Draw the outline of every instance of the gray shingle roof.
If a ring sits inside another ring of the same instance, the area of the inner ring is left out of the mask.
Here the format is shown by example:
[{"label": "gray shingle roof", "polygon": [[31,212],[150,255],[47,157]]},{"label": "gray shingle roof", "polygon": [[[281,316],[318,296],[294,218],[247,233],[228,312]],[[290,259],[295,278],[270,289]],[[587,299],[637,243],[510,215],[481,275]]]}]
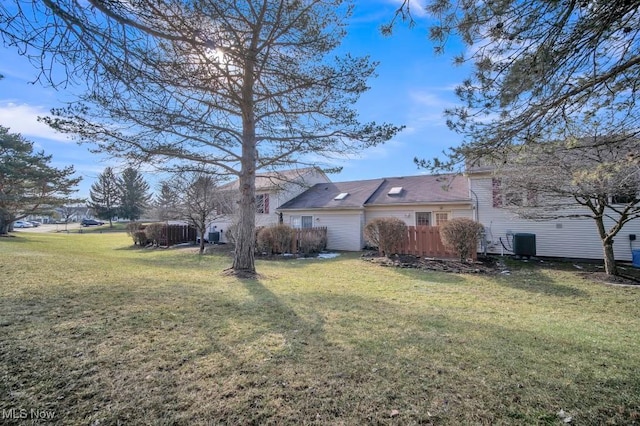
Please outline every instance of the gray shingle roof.
[{"label": "gray shingle roof", "polygon": [[[300,209],[317,209],[321,208],[330,209],[347,209],[362,208],[369,198],[384,181],[383,179],[374,179],[372,180],[366,180],[346,182],[328,183],[323,183],[317,184],[312,187],[298,196],[280,206],[277,210]],[[342,193],[349,193],[343,200],[335,200],[335,197]]]},{"label": "gray shingle roof", "polygon": [[[416,204],[470,201],[468,180],[464,176],[448,174],[450,175],[425,175],[401,177],[385,178],[384,182],[372,196],[367,203],[367,205],[383,205]],[[396,195],[389,195],[389,191],[395,187],[402,187],[402,191]]]},{"label": "gray shingle roof", "polygon": [[[288,182],[294,182],[303,183],[305,177],[308,173],[314,171],[313,167],[266,172],[256,172],[256,190],[267,190],[277,188]],[[222,186],[221,189],[228,190],[238,190],[239,186],[239,180],[237,179]],[[318,171],[320,169],[314,169]]]},{"label": "gray shingle roof", "polygon": [[[457,175],[421,175],[419,176],[396,177],[367,180],[317,184],[298,196],[280,206],[278,210],[315,209],[345,209],[362,208],[366,206],[420,204],[452,202],[470,202],[468,181],[465,177]],[[389,191],[395,187],[402,187],[402,191],[395,195],[389,195]],[[334,200],[341,192],[350,194],[342,200]]]}]

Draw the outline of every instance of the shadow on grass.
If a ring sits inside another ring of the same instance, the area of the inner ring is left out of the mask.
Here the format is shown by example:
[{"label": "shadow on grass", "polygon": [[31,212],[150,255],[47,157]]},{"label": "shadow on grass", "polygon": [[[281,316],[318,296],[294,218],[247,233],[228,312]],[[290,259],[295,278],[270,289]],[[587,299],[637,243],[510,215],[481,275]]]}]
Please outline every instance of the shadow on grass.
[{"label": "shadow on grass", "polygon": [[31,238],[27,238],[13,234],[8,234],[10,235],[1,235],[0,238],[0,243],[4,242],[9,243],[16,243],[37,242],[41,242],[41,240],[39,240]]},{"label": "shadow on grass", "polygon": [[[408,307],[385,298],[374,302],[362,296],[320,292],[289,301],[271,290],[267,281],[237,279],[221,284],[219,288],[184,286],[137,288],[75,287],[62,294],[56,288],[38,298],[22,292],[1,301],[11,323],[4,326],[7,345],[0,345],[7,380],[0,384],[1,394],[7,395],[6,406],[26,407],[39,404],[57,412],[66,423],[139,424],[434,424],[536,424],[544,414],[551,425],[561,407],[570,407],[577,423],[597,424],[612,420],[624,425],[637,407],[640,378],[635,372],[639,359],[582,333],[568,339],[563,330],[580,326],[580,322],[565,324],[560,331],[528,323],[523,327],[511,327],[506,317],[480,322],[468,318],[473,311],[433,311],[436,306],[426,299],[423,305]],[[392,422],[389,413],[400,405],[401,411]],[[401,274],[419,271],[398,270]]]},{"label": "shadow on grass", "polygon": [[[430,283],[453,284],[462,284],[467,282],[465,275],[455,273],[451,273],[427,270],[396,268],[399,275],[412,279],[416,279],[425,282]],[[473,275],[476,276],[484,276],[482,275]]]},{"label": "shadow on grass", "polygon": [[551,296],[562,297],[576,297],[585,298],[589,297],[588,293],[580,289],[559,283],[548,275],[532,268],[526,268],[508,275],[499,275],[495,277],[494,281],[498,284],[502,286],[524,291]]}]

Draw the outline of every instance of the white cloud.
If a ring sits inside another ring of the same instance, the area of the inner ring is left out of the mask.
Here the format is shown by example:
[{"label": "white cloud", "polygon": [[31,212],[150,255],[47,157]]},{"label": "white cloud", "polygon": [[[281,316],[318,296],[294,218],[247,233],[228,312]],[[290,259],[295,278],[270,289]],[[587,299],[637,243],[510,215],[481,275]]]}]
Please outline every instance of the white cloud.
[{"label": "white cloud", "polygon": [[50,112],[44,107],[25,104],[16,104],[12,102],[0,101],[0,125],[10,128],[10,133],[19,133],[26,137],[35,137],[64,142],[72,142],[69,136],[55,131],[45,124],[37,121],[38,116],[46,116]]},{"label": "white cloud", "polygon": [[436,93],[444,91],[441,89],[423,89],[421,90],[415,90],[408,94],[411,101],[411,105],[408,125],[416,131],[423,130],[428,127],[441,126],[445,126],[446,122],[443,110],[454,107],[458,104],[450,99],[453,95],[446,97]]},{"label": "white cloud", "polygon": [[[408,9],[413,17],[422,17],[426,16],[425,2],[421,0],[408,0]],[[398,6],[402,5],[407,0],[391,0],[390,2]],[[407,5],[404,5],[405,9],[407,8]]]}]

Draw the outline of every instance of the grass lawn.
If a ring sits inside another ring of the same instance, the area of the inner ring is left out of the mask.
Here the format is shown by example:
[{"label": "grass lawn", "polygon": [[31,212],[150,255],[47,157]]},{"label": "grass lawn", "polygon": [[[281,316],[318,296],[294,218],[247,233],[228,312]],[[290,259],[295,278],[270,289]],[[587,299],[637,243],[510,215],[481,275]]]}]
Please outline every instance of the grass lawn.
[{"label": "grass lawn", "polygon": [[222,275],[230,260],[222,255],[197,256],[192,250],[135,249],[124,233],[42,234],[16,233],[17,237],[0,239],[0,406],[1,424],[27,424],[19,416],[55,415],[54,424],[108,425],[125,424],[181,425],[216,424],[557,424],[640,424],[640,288],[610,286],[586,281],[574,272],[530,267],[514,270],[510,276],[474,276],[385,268],[362,261],[355,253],[334,259],[258,262],[260,280],[242,280]]}]

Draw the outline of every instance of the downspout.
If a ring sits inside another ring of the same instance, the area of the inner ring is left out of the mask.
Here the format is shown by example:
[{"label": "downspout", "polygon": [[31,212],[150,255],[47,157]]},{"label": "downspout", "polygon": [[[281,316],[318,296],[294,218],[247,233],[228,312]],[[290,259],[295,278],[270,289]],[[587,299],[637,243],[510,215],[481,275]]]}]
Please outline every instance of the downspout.
[{"label": "downspout", "polygon": [[[469,185],[469,190],[471,194],[475,197],[475,212],[474,217],[475,215],[475,221],[480,224],[479,217],[479,198],[475,192],[471,189],[471,185]],[[487,254],[487,246],[486,231],[483,235],[482,240],[482,250],[485,257]]]}]

